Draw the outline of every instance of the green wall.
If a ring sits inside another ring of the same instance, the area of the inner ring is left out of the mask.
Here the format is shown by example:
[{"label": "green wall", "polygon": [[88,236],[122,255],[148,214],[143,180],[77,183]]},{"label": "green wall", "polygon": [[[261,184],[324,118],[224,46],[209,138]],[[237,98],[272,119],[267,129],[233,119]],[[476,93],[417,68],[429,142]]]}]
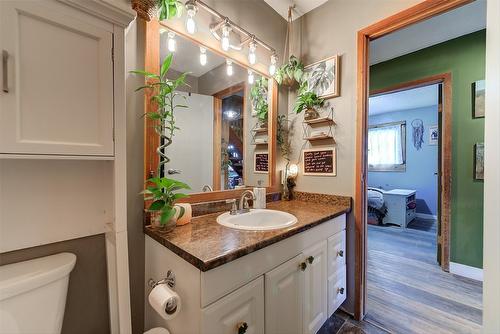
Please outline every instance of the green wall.
[{"label": "green wall", "polygon": [[471,102],[471,83],[477,80],[484,79],[485,71],[485,60],[486,32],[482,30],[403,56],[370,67],[370,90],[376,90],[441,73],[451,72],[452,79],[452,194],[451,251],[451,261],[475,267],[482,268],[483,258],[483,182],[473,180],[473,148],[475,143],[484,141],[484,118],[472,119]]}]

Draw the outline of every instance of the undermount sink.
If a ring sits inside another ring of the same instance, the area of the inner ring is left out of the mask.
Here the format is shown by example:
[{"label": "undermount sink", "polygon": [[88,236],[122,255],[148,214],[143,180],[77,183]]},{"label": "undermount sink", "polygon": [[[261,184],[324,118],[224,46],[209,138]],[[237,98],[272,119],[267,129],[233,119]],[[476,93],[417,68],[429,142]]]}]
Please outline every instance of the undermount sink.
[{"label": "undermount sink", "polygon": [[283,228],[293,225],[297,222],[297,218],[293,215],[286,212],[267,209],[251,209],[249,212],[235,215],[232,215],[228,212],[222,214],[217,217],[217,223],[224,226],[231,228],[244,230],[261,231],[271,230]]}]

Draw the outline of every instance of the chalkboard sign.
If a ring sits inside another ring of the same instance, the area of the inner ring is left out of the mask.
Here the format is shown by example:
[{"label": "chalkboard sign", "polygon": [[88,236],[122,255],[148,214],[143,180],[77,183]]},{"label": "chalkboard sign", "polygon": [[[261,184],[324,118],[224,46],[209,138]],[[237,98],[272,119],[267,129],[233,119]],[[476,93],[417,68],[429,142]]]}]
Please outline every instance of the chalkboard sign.
[{"label": "chalkboard sign", "polygon": [[333,147],[331,148],[309,149],[303,150],[303,175],[320,176],[336,176],[336,149]]},{"label": "chalkboard sign", "polygon": [[254,172],[257,173],[268,173],[269,167],[269,156],[268,152],[255,152],[254,159]]}]

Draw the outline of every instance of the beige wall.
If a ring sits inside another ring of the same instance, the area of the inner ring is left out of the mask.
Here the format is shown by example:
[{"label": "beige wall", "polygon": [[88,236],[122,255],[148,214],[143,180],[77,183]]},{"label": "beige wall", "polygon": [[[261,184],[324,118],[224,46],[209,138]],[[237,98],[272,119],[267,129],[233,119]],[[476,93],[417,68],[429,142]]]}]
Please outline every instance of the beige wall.
[{"label": "beige wall", "polygon": [[[337,123],[335,134],[337,153],[337,177],[328,177],[298,176],[296,190],[351,196],[354,197],[355,187],[355,145],[356,123],[356,98],[357,52],[356,45],[357,31],[369,25],[419,2],[419,0],[331,0],[295,21],[293,28],[293,45],[292,54],[301,55],[304,63],[306,65],[336,54],[341,55],[341,79],[340,90],[341,96],[327,101],[334,107],[334,118]],[[355,238],[354,221],[351,213],[348,218],[347,232],[348,236],[347,250],[348,272],[348,298],[342,307],[349,312],[354,312],[354,270]],[[292,128],[290,136],[292,144],[292,163],[298,163],[302,148],[307,148],[308,144],[303,141],[302,124],[303,114],[296,115],[289,114]],[[295,93],[291,93],[288,100],[290,114],[295,103]]]}]

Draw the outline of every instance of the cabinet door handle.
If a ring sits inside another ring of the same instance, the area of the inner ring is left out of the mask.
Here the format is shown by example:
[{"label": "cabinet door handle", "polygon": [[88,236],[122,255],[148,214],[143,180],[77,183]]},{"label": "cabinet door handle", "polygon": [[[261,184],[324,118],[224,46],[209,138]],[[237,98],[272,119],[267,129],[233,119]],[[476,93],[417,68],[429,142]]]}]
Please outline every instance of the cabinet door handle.
[{"label": "cabinet door handle", "polygon": [[6,50],[2,50],[2,72],[3,70],[2,77],[2,88],[3,92],[7,93],[9,92],[8,83],[8,59],[9,55],[7,51]]},{"label": "cabinet door handle", "polygon": [[303,262],[299,264],[299,267],[301,271],[305,271],[307,267],[307,263],[305,262]]},{"label": "cabinet door handle", "polygon": [[338,288],[337,291],[338,293],[343,294],[344,294],[344,288],[342,287],[343,288]]},{"label": "cabinet door handle", "polygon": [[237,327],[238,333],[239,334],[245,334],[248,328],[248,324],[245,322],[241,322],[243,323],[239,323]]},{"label": "cabinet door handle", "polygon": [[344,255],[344,251],[343,250],[339,250],[337,253],[337,254],[339,257],[343,257]]},{"label": "cabinet door handle", "polygon": [[310,263],[308,264],[312,264],[314,260],[314,257],[313,256],[309,256],[307,259],[307,261]]}]

